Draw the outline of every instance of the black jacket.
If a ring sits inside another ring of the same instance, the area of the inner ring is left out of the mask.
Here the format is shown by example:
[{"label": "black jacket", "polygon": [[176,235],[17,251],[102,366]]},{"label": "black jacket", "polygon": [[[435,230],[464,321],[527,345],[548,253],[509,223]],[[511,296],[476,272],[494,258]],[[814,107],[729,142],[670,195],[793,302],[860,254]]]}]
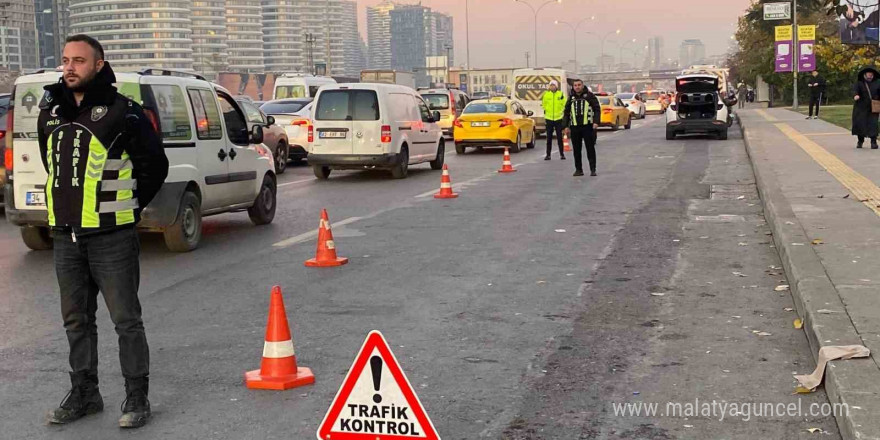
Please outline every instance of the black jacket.
[{"label": "black jacket", "polygon": [[815,77],[810,76],[807,83],[812,97],[818,97],[825,92],[826,86],[826,81],[820,74]]},{"label": "black jacket", "polygon": [[[50,227],[70,229],[78,235],[97,233],[132,226],[139,221],[141,211],[158,193],[168,173],[168,164],[159,135],[139,104],[118,93],[112,84],[117,80],[108,62],[89,85],[80,104],[76,104],[73,93],[63,81],[46,86],[38,122],[38,138],[43,164],[49,176],[46,189],[47,199],[50,205]],[[120,213],[120,201],[129,202],[130,208]],[[118,188],[120,184],[135,185],[133,189]]]},{"label": "black jacket", "polygon": [[[585,127],[581,123],[583,120],[583,116],[588,105],[593,110],[593,123],[598,125],[601,121],[601,107],[598,100],[594,94],[588,90],[585,85],[583,92],[579,94],[573,91],[572,92],[566,103],[563,121],[563,126],[572,128],[577,127]],[[576,114],[572,116],[572,105],[573,101],[576,105]],[[593,129],[590,124],[589,128]]]},{"label": "black jacket", "polygon": [[[853,93],[861,98],[853,103],[852,122],[852,134],[857,136],[870,137],[878,137],[878,113],[872,113],[871,99],[875,100],[880,99],[880,73],[872,67],[868,67],[861,70],[858,75],[858,80],[853,86]],[[869,71],[874,73],[874,79],[870,82],[866,82],[864,75]]]}]

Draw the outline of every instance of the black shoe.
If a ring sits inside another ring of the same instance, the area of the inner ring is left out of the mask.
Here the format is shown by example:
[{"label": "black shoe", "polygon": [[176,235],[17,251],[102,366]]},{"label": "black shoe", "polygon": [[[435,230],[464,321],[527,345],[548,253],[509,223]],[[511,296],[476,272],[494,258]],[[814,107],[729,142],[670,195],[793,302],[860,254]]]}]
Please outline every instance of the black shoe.
[{"label": "black shoe", "polygon": [[878,144],[876,143],[872,143],[871,148],[872,149],[878,149]]},{"label": "black shoe", "polygon": [[138,428],[144,426],[151,416],[151,412],[150,403],[147,397],[148,389],[148,379],[145,377],[137,379],[126,379],[126,398],[122,405],[121,410],[123,414],[119,420],[119,426],[122,428]]},{"label": "black shoe", "polygon": [[564,155],[560,155],[560,160],[566,160],[566,157]]},{"label": "black shoe", "polygon": [[856,148],[860,149],[863,148],[863,142],[858,142]]},{"label": "black shoe", "polygon": [[584,172],[582,170],[578,170],[572,175],[576,177],[580,176],[584,176]]},{"label": "black shoe", "polygon": [[597,174],[595,170],[592,170],[590,175],[593,176],[597,176]]},{"label": "black shoe", "polygon": [[103,410],[103,400],[100,394],[96,381],[86,381],[84,377],[80,374],[70,373],[73,385],[71,389],[58,407],[49,413],[47,421],[51,424],[64,424],[73,422],[87,415],[98,413]]},{"label": "black shoe", "polygon": [[551,160],[551,156],[547,155],[548,156],[545,156],[544,160],[547,161]]}]

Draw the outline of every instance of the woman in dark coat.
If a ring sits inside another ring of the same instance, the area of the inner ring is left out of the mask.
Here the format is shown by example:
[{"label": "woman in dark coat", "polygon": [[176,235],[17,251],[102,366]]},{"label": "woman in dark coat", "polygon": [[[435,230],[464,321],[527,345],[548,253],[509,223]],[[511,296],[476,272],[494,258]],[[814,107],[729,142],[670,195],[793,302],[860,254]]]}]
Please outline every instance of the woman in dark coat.
[{"label": "woman in dark coat", "polygon": [[852,134],[858,137],[857,148],[862,148],[865,137],[871,138],[871,149],[878,149],[877,139],[878,133],[878,118],[880,114],[872,112],[871,99],[880,100],[880,74],[874,67],[868,67],[861,70],[858,75],[858,82],[853,86],[854,98],[854,103],[852,115]]}]

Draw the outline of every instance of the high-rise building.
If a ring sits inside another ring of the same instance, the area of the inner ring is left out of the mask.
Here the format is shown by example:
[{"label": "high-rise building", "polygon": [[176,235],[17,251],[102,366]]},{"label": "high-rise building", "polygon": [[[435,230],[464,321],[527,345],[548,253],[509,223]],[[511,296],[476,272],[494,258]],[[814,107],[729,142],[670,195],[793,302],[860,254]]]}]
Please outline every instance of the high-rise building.
[{"label": "high-rise building", "polygon": [[34,0],[3,0],[0,12],[0,67],[18,71],[39,67],[39,43],[36,30],[35,5]]},{"label": "high-rise building", "polygon": [[226,0],[226,26],[228,53],[228,70],[236,72],[263,72],[265,68],[264,60],[262,4],[260,0]]},{"label": "high-rise building", "polygon": [[659,69],[665,64],[664,49],[664,42],[663,37],[657,36],[648,39],[648,49],[646,54],[645,65],[644,67],[648,69]]},{"label": "high-rise building", "polygon": [[391,68],[391,22],[390,13],[397,6],[393,2],[388,0],[376,6],[367,8],[368,62],[369,69],[387,69]]},{"label": "high-rise building", "polygon": [[679,64],[684,68],[697,64],[702,64],[705,60],[705,47],[701,40],[697,39],[690,39],[682,41],[679,52]]},{"label": "high-rise building", "polygon": [[391,23],[391,69],[403,71],[411,71],[425,68],[426,58],[433,55],[436,48],[434,44],[436,33],[433,16],[430,8],[419,5],[399,5],[390,11]]},{"label": "high-rise building", "polygon": [[39,51],[38,64],[42,67],[54,67],[59,64],[60,56],[56,56],[56,41],[54,31],[54,23],[55,21],[52,0],[34,0],[35,20],[38,42]]},{"label": "high-rise building", "polygon": [[69,0],[52,0],[52,12],[54,21],[53,26],[55,52],[57,65],[61,65],[61,59],[66,38],[70,35],[69,30],[69,16],[70,12],[69,7]]},{"label": "high-rise building", "polygon": [[343,75],[350,77],[359,77],[361,71],[366,68],[365,56],[363,52],[364,46],[358,27],[357,12],[357,2],[352,0],[346,0],[342,2],[343,42],[344,44]]},{"label": "high-rise building", "polygon": [[343,0],[295,0],[296,12],[299,16],[298,35],[302,43],[301,62],[291,70],[308,71],[310,66],[307,66],[305,35],[309,32],[315,39],[312,48],[313,62],[317,65],[324,64],[327,69],[327,74],[334,75],[345,75],[345,38],[348,33],[346,27],[351,25],[343,19]]},{"label": "high-rise building", "polygon": [[228,58],[226,4],[225,0],[201,0],[192,2],[191,9],[193,64],[193,69],[212,78],[219,72],[225,71],[228,66]]},{"label": "high-rise building", "polygon": [[106,60],[111,61],[115,70],[126,71],[137,70],[146,66],[191,70],[193,66],[192,34],[190,18],[190,0],[166,0],[162,2],[142,1],[121,3],[115,0],[70,0],[70,33],[75,34],[82,33],[90,35],[100,41],[104,47]]},{"label": "high-rise building", "polygon": [[263,42],[266,70],[275,72],[290,71],[296,71],[304,68],[305,61],[304,50],[304,36],[299,32],[302,15],[293,1],[262,0],[263,26]]},{"label": "high-rise building", "polygon": [[454,65],[454,56],[453,19],[451,15],[438,12],[434,12],[434,17],[436,33],[436,46],[434,50],[434,55],[439,56],[447,56],[448,66]]}]

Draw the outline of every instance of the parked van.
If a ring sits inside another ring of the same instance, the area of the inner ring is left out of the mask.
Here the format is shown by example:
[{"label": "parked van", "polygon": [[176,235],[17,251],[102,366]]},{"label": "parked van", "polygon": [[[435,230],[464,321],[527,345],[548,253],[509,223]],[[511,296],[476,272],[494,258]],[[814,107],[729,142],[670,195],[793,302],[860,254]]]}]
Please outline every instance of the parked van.
[{"label": "parked van", "polygon": [[363,83],[353,83],[325,86],[319,91],[313,106],[312,115],[313,124],[309,127],[313,144],[308,160],[317,178],[327,179],[333,169],[388,169],[394,178],[406,178],[409,165],[429,162],[432,169],[439,170],[443,167],[445,152],[445,142],[439,125],[440,111],[430,111],[428,105],[416,91],[407,86]]},{"label": "parked van", "polygon": [[439,111],[441,116],[439,124],[445,136],[452,136],[453,127],[452,124],[455,119],[459,117],[470,100],[467,94],[457,89],[421,89],[419,92],[428,105],[431,111]]},{"label": "parked van", "polygon": [[336,82],[332,77],[318,76],[292,73],[286,73],[276,79],[274,86],[273,99],[300,98],[313,98],[317,95],[318,89],[322,86],[330,84],[336,84]]},{"label": "parked van", "polygon": [[[271,150],[263,146],[263,126],[257,125],[249,132],[245,114],[227,90],[195,74],[148,68],[138,73],[116,73],[118,92],[141,104],[161,136],[165,153],[169,161],[169,173],[159,193],[142,212],[139,228],[163,233],[167,247],[173,251],[191,251],[200,244],[202,216],[247,210],[252,222],[258,225],[272,223],[276,208],[276,178]],[[8,182],[4,190],[7,203],[5,212],[8,222],[21,227],[22,240],[30,248],[36,250],[50,249],[53,245],[49,232],[45,188],[47,174],[42,162],[37,138],[39,105],[44,98],[44,86],[60,81],[60,72],[24,75],[16,79],[13,90],[11,126],[13,141],[8,147],[6,169]]]}]

